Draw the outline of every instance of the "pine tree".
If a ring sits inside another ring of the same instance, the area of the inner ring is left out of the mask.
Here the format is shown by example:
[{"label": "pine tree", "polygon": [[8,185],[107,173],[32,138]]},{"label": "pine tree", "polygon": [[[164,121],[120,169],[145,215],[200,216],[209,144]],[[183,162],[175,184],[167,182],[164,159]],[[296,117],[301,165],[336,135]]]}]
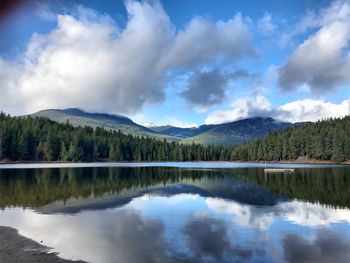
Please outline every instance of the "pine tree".
[{"label": "pine tree", "polygon": [[332,155],[331,160],[340,163],[338,162],[343,162],[345,160],[345,156],[343,151],[343,147],[340,141],[338,136],[335,136],[333,139],[332,151]]},{"label": "pine tree", "polygon": [[59,158],[62,161],[67,161],[68,159],[68,152],[66,148],[65,144],[62,140],[61,145],[61,146]]},{"label": "pine tree", "polygon": [[67,160],[70,161],[76,162],[81,161],[83,156],[81,148],[80,148],[76,142],[72,142],[69,147],[68,153]]},{"label": "pine tree", "polygon": [[99,157],[99,154],[98,147],[95,143],[93,146],[93,148],[92,159],[95,160]]},{"label": "pine tree", "polygon": [[117,153],[117,152],[114,145],[112,143],[109,148],[109,160],[113,161],[117,161],[118,160]]}]

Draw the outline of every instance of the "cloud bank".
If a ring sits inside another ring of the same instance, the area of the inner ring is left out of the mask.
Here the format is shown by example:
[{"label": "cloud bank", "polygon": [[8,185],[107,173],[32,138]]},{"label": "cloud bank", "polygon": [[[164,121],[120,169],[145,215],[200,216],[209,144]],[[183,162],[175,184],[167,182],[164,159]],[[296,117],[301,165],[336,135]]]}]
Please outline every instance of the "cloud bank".
[{"label": "cloud bank", "polygon": [[233,63],[243,57],[250,56],[254,53],[250,45],[250,34],[240,14],[227,21],[212,22],[200,17],[193,18],[182,31],[177,32],[166,13],[158,2],[125,1],[128,18],[126,28],[120,29],[110,17],[79,6],[77,15],[57,15],[57,27],[46,35],[33,34],[21,59],[16,61],[0,59],[0,90],[2,94],[0,101],[2,109],[15,113],[31,112],[46,108],[80,107],[91,111],[127,113],[136,113],[146,104],[163,102],[165,96],[164,92],[167,73],[172,70],[183,69],[193,70],[206,63],[212,63],[219,57]]},{"label": "cloud bank", "polygon": [[294,123],[297,122],[315,121],[333,117],[343,117],[350,114],[350,100],[345,100],[338,104],[318,99],[304,99],[290,102],[277,107],[273,107],[270,101],[264,96],[260,95],[250,97],[246,97],[235,100],[231,105],[231,109],[227,110],[221,110],[215,111],[208,115],[205,121],[206,124],[216,124],[234,121],[240,119],[258,116],[263,117],[271,117],[281,121],[285,121]]}]

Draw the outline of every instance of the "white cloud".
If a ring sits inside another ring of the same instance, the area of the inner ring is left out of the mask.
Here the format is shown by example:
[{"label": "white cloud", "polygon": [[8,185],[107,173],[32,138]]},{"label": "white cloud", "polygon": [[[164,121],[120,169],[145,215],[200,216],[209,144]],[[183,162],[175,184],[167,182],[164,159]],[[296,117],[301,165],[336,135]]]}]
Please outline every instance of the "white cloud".
[{"label": "white cloud", "polygon": [[231,109],[226,111],[220,110],[215,111],[209,114],[205,121],[206,124],[218,124],[226,122],[234,121],[239,119],[252,117],[255,116],[268,116],[272,110],[272,104],[268,101],[266,97],[259,95],[256,96],[249,97],[245,97],[235,100],[231,105]]},{"label": "white cloud", "polygon": [[303,27],[299,25],[296,32],[301,32],[310,28],[320,28],[317,32],[304,41],[291,55],[287,61],[281,68],[279,74],[278,83],[280,87],[285,90],[293,90],[305,85],[309,87],[311,91],[318,93],[329,91],[340,86],[350,84],[350,54],[349,50],[350,42],[350,4],[347,2],[342,2],[338,1],[333,3],[330,7],[325,10],[318,16],[310,14],[306,17],[309,19],[302,20]]},{"label": "white cloud", "polygon": [[190,123],[173,117],[168,115],[168,114],[163,115],[159,115],[158,114],[157,119],[153,120],[149,119],[149,118],[145,113],[141,112],[142,113],[138,113],[131,116],[131,119],[137,123],[142,125],[146,127],[152,127],[157,126],[170,125],[175,127],[188,128],[197,127],[200,126],[196,123]]},{"label": "white cloud", "polygon": [[290,102],[274,108],[267,98],[261,95],[256,95],[256,96],[241,98],[234,101],[231,105],[231,109],[226,111],[215,111],[209,115],[205,121],[206,124],[215,124],[233,121],[240,119],[258,116],[265,117],[271,117],[281,121],[285,121],[294,123],[296,122],[315,121],[332,117],[343,117],[350,114],[350,100],[345,100],[339,104],[333,103],[318,99],[306,99]]},{"label": "white cloud", "polygon": [[283,47],[284,46],[292,41],[293,37],[303,34],[309,31],[309,30],[318,29],[324,26],[326,26],[334,22],[341,21],[347,22],[350,18],[350,5],[348,1],[344,0],[339,0],[337,1],[333,1],[331,5],[326,8],[322,9],[317,13],[312,11],[310,11],[304,16],[302,18],[296,25],[293,25],[292,30],[282,35],[281,39],[282,39],[281,43]]},{"label": "white cloud", "polygon": [[267,13],[265,13],[263,17],[258,21],[258,27],[259,31],[263,34],[267,34],[271,33],[275,31],[277,27],[273,22],[271,14]]},{"label": "white cloud", "polygon": [[179,31],[167,54],[164,57],[161,63],[164,65],[172,67],[192,67],[196,65],[201,64],[214,59],[219,55],[225,55],[229,61],[234,62],[243,57],[248,56],[255,56],[255,53],[250,44],[250,34],[247,26],[239,14],[227,21],[219,21],[215,23],[211,22],[200,17],[195,17],[184,30]]},{"label": "white cloud", "polygon": [[33,34],[21,61],[6,61],[0,58],[0,72],[8,72],[4,74],[0,73],[0,103],[2,109],[16,114],[32,112],[46,108],[80,107],[92,111],[105,111],[117,113],[135,113],[146,104],[163,102],[165,96],[164,91],[167,71],[179,68],[197,67],[204,63],[211,63],[219,56],[227,57],[231,63],[251,53],[249,31],[239,15],[228,21],[211,22],[201,18],[194,18],[185,29],[177,33],[168,16],[158,2],[126,1],[128,20],[125,29],[120,29],[108,16],[98,14],[92,10],[79,7],[76,16],[66,14],[57,16],[57,27],[46,35]]},{"label": "white cloud", "polygon": [[281,120],[285,119],[291,122],[314,121],[327,118],[334,117],[343,117],[350,114],[350,100],[345,100],[338,104],[333,103],[322,100],[305,99],[288,103],[281,106],[277,109],[278,114],[277,118]]}]

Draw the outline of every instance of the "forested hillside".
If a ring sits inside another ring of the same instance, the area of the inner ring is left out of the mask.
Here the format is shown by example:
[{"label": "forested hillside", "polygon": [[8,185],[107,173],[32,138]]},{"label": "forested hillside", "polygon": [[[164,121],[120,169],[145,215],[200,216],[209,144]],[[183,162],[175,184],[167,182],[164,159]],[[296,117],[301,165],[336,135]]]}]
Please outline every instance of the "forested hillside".
[{"label": "forested hillside", "polygon": [[211,160],[228,159],[228,149],[213,146],[209,147],[205,147],[197,144],[187,145],[183,145],[176,142],[168,142],[164,140],[158,140],[147,137],[135,137],[131,135],[126,135],[116,131],[110,131],[98,127],[94,129],[90,127],[74,127],[68,123],[64,124],[52,121],[45,118],[19,117],[11,117],[1,112],[0,117],[0,160],[20,161],[91,161],[105,159],[116,161],[180,161],[203,160]]},{"label": "forested hillside", "polygon": [[300,157],[306,156],[313,159],[340,162],[350,159],[350,116],[340,119],[331,119],[289,128],[280,132],[274,132],[264,138],[259,139],[237,146],[232,149],[231,156],[231,160],[254,161],[267,161],[290,160],[294,160]]}]

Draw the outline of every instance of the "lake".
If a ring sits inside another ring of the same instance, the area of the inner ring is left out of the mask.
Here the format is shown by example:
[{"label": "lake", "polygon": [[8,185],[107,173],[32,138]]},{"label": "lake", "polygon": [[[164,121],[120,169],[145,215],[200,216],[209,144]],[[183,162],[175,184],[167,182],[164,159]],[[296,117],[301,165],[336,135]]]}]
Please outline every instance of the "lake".
[{"label": "lake", "polygon": [[[20,234],[50,247],[63,258],[91,262],[232,262],[349,262],[350,256],[350,167],[337,165],[320,165],[213,163],[193,163],[99,164],[46,164],[0,165],[0,225],[18,229]],[[293,174],[276,173],[264,174],[264,167],[281,167],[296,168]]]}]

